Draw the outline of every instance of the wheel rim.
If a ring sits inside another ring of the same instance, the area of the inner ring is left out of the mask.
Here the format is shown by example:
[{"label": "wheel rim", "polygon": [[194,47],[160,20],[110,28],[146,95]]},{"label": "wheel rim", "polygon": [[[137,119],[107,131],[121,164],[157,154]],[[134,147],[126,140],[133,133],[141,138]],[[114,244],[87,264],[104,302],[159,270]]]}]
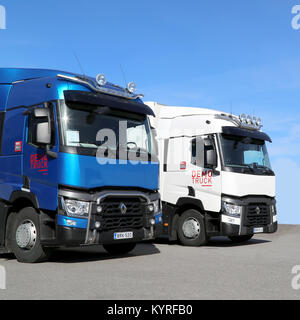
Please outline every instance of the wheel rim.
[{"label": "wheel rim", "polygon": [[37,231],[35,226],[33,222],[29,220],[26,220],[19,225],[16,231],[16,242],[19,247],[24,250],[29,250],[33,248],[36,242],[37,236]]},{"label": "wheel rim", "polygon": [[190,239],[194,239],[198,237],[200,233],[200,224],[198,220],[192,217],[190,217],[185,220],[182,226],[182,230],[185,237]]}]

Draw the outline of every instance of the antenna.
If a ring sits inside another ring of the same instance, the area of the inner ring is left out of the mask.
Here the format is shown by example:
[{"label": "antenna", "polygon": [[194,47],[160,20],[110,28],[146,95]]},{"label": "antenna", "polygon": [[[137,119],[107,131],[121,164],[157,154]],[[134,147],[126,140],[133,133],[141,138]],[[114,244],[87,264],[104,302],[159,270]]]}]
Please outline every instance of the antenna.
[{"label": "antenna", "polygon": [[231,116],[233,113],[232,110],[233,112],[232,107],[232,101],[230,101],[230,112]]},{"label": "antenna", "polygon": [[82,73],[84,78],[86,78],[85,73],[83,69],[79,59],[75,51],[73,51],[74,56],[77,61],[78,64],[81,70],[81,74]]},{"label": "antenna", "polygon": [[120,64],[120,68],[123,76],[123,78],[125,85],[125,89],[127,87],[127,83],[125,73],[123,69],[122,64]]}]

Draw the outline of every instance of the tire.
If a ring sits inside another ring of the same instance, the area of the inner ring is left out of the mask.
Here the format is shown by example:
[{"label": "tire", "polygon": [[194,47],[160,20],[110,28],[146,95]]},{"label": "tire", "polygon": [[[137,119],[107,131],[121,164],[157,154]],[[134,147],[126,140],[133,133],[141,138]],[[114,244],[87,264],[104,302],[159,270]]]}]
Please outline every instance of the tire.
[{"label": "tire", "polygon": [[249,235],[245,235],[237,236],[228,236],[228,237],[232,242],[237,243],[241,243],[249,241],[253,236],[253,234]]},{"label": "tire", "polygon": [[39,217],[35,209],[30,207],[22,209],[19,213],[11,213],[8,220],[7,227],[7,246],[9,250],[13,252],[19,262],[26,263],[35,263],[44,261],[48,259],[50,255],[51,251],[42,247],[40,243],[40,234]]},{"label": "tire", "polygon": [[136,243],[125,243],[121,244],[111,244],[103,245],[104,248],[108,253],[113,254],[125,254],[131,251],[136,247]]},{"label": "tire", "polygon": [[189,209],[182,214],[179,218],[177,226],[177,231],[178,237],[182,245],[187,246],[197,246],[206,245],[208,238],[206,234],[205,225],[203,217],[199,211],[193,209]]}]

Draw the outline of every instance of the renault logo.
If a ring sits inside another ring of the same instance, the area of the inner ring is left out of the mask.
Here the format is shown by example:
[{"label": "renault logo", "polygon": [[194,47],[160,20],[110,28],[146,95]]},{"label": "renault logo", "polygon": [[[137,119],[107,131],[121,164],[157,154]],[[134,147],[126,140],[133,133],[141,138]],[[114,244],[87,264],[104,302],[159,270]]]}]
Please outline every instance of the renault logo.
[{"label": "renault logo", "polygon": [[127,208],[125,204],[123,203],[121,203],[119,207],[122,214],[125,214],[127,212]]},{"label": "renault logo", "polygon": [[257,214],[260,214],[260,208],[257,206],[255,210]]}]

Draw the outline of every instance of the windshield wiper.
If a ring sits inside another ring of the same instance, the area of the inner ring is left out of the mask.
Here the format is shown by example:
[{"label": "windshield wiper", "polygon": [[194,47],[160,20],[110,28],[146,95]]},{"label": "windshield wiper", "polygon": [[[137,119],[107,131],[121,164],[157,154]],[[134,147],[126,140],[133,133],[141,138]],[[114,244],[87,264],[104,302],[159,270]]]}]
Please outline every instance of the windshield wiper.
[{"label": "windshield wiper", "polygon": [[264,169],[264,170],[273,174],[274,174],[274,171],[268,167],[264,165],[262,165],[256,164],[255,167],[257,168]]},{"label": "windshield wiper", "polygon": [[147,154],[148,158],[151,158],[153,156],[147,149],[139,147],[137,148],[128,148],[127,146],[127,152],[136,152],[136,153],[139,158],[141,153]]},{"label": "windshield wiper", "polygon": [[252,168],[251,165],[243,163],[241,164],[235,164],[236,166],[240,166],[249,168],[251,172],[254,172],[253,166]]},{"label": "windshield wiper", "polygon": [[242,164],[242,166],[245,166],[249,168],[251,172],[254,172],[254,168],[252,167],[250,166],[252,165],[246,164]]}]

